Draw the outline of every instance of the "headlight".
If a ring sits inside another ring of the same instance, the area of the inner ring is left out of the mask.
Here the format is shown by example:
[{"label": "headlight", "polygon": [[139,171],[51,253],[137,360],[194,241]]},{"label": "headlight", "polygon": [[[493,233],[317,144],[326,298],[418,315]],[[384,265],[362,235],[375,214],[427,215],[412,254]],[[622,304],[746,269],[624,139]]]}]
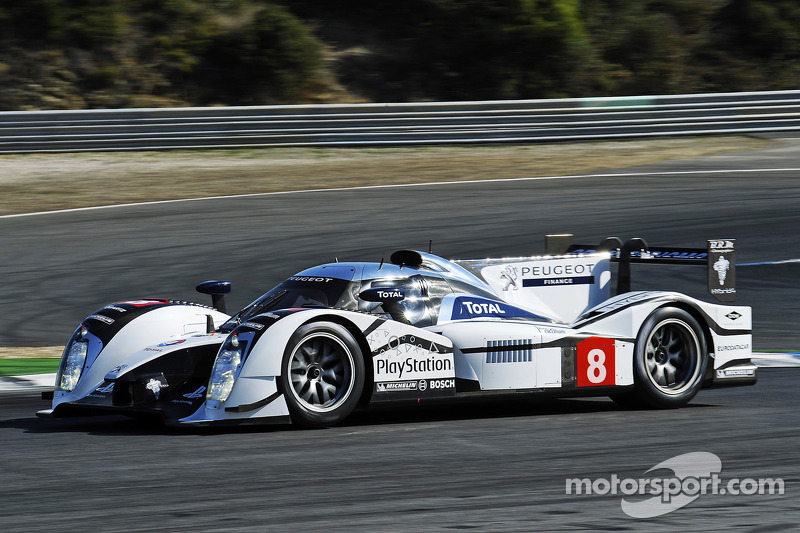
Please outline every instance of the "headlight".
[{"label": "headlight", "polygon": [[238,338],[234,334],[217,356],[214,365],[208,387],[206,398],[207,401],[215,401],[222,402],[226,401],[233,387],[238,369],[241,363],[242,357],[242,352]]},{"label": "headlight", "polygon": [[75,340],[71,344],[62,361],[57,381],[57,388],[64,391],[72,391],[77,384],[83,370],[85,364],[88,351],[88,343],[84,341]]}]

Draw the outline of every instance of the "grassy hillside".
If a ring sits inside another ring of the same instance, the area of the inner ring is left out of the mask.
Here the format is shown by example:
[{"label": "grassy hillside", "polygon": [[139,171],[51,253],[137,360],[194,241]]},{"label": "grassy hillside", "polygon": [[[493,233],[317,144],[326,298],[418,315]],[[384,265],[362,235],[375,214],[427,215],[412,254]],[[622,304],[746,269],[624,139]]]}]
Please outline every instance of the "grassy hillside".
[{"label": "grassy hillside", "polygon": [[311,0],[276,1],[242,0],[29,0],[0,2],[0,110],[62,109],[369,101],[462,100],[597,96],[784,89],[800,86],[800,7],[795,0],[510,0],[405,0],[401,1]]}]

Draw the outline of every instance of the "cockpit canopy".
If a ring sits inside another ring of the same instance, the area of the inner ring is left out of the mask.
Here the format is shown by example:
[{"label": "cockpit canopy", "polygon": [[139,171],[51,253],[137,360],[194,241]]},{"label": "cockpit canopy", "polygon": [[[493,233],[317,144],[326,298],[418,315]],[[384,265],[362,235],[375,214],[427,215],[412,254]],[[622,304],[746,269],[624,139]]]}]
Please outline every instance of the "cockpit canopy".
[{"label": "cockpit canopy", "polygon": [[[431,326],[445,320],[460,320],[478,317],[529,319],[551,321],[547,314],[531,313],[529,307],[517,308],[506,293],[499,297],[499,290],[457,263],[448,261],[436,256],[413,251],[401,251],[391,255],[391,263],[332,263],[310,268],[287,279],[236,314],[223,326],[223,330],[229,330],[257,315],[281,309],[324,307],[363,312],[382,316],[419,327]],[[480,302],[481,313],[476,314],[476,302]],[[442,311],[447,315],[439,317]]]},{"label": "cockpit canopy", "polygon": [[[442,275],[443,269],[435,264],[420,264],[409,266],[405,264],[363,263],[346,264],[333,263],[307,269],[287,279],[236,314],[222,327],[229,330],[257,315],[280,309],[319,307],[330,307],[381,315],[420,327],[430,326],[436,323],[442,299],[455,292],[482,293],[486,291],[456,280],[447,279]],[[377,288],[399,289],[403,296],[395,301],[375,299],[363,299],[358,296],[364,291]]]}]

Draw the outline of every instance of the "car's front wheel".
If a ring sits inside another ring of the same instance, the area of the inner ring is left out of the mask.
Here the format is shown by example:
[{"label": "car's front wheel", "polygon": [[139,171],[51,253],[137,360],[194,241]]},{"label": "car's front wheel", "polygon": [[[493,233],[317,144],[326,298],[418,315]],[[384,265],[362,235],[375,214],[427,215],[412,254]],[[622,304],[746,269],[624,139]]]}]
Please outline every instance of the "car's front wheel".
[{"label": "car's front wheel", "polygon": [[293,422],[308,427],[326,427],[337,423],[344,419],[357,405],[365,384],[365,368],[363,356],[359,344],[350,332],[339,324],[328,322],[317,322],[301,326],[293,335],[288,343],[282,362],[280,381]]}]

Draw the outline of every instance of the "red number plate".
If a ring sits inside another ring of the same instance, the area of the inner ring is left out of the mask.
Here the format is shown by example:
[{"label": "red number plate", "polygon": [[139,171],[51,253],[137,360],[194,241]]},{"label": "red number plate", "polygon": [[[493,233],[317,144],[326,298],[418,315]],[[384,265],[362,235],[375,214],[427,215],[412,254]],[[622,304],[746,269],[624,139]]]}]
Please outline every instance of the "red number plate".
[{"label": "red number plate", "polygon": [[577,386],[581,387],[592,386],[606,386],[615,384],[615,340],[597,337],[590,337],[577,344]]}]

